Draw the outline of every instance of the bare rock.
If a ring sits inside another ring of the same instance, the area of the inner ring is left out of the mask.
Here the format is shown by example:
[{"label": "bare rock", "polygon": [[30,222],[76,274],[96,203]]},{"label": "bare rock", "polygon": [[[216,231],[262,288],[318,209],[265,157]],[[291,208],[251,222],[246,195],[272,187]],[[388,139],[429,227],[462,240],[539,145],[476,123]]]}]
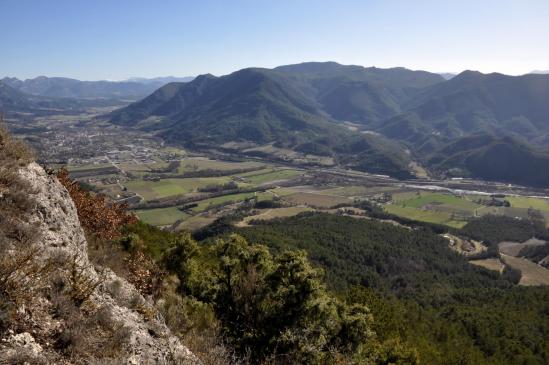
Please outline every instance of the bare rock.
[{"label": "bare rock", "polygon": [[[120,361],[129,364],[200,364],[199,360],[172,334],[157,311],[149,304],[131,284],[108,269],[95,267],[91,265],[87,255],[87,242],[78,218],[76,208],[67,191],[57,180],[55,176],[47,174],[39,165],[33,163],[21,170],[21,176],[32,185],[32,194],[36,205],[30,215],[29,224],[37,228],[40,238],[36,244],[41,248],[39,260],[46,260],[52,257],[74,258],[86,276],[99,283],[89,298],[90,306],[97,308],[105,308],[108,313],[108,319],[114,327],[123,328],[127,336],[121,356]],[[32,356],[39,356],[43,351],[42,347],[29,332],[23,332],[11,336],[0,343],[0,352],[7,354],[23,349]],[[24,308],[24,314],[30,320],[40,318],[40,323],[36,325],[36,331],[41,333],[41,337],[48,332],[59,330],[63,327],[52,315],[49,319],[44,308],[48,307],[48,299],[41,297],[32,301],[36,304],[34,308]]]}]

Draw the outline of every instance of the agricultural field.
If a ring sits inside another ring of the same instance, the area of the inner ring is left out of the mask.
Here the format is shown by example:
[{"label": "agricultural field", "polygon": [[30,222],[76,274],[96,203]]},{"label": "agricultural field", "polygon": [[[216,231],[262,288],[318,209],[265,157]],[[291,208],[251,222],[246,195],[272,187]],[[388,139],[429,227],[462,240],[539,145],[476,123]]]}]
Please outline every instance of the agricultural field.
[{"label": "agricultural field", "polygon": [[300,192],[294,194],[288,195],[283,197],[283,200],[289,202],[293,204],[301,205],[305,205],[318,208],[330,208],[337,205],[342,204],[352,204],[354,201],[348,198],[333,195],[329,195],[317,193]]},{"label": "agricultural field", "polygon": [[303,187],[279,187],[268,190],[266,191],[276,197],[282,197],[294,194],[301,191]]},{"label": "agricultural field", "polygon": [[440,206],[443,207],[457,208],[461,211],[467,211],[473,214],[475,210],[481,207],[481,205],[475,203],[465,197],[460,197],[449,194],[426,192],[414,192],[398,193],[393,195],[393,201],[402,206],[417,208],[423,208],[427,206],[431,206],[435,208]]},{"label": "agricultural field", "polygon": [[414,192],[401,192],[392,195],[392,203],[387,204],[383,207],[387,212],[410,219],[432,223],[442,224],[457,228],[461,228],[466,224],[468,219],[477,215],[477,210],[483,207],[472,201],[470,197],[462,197],[449,194],[420,191]]},{"label": "agricultural field", "polygon": [[197,215],[189,218],[180,223],[176,228],[176,230],[181,230],[194,231],[214,222],[217,217],[213,216],[207,216]]},{"label": "agricultural field", "polygon": [[541,266],[526,259],[511,256],[503,254],[500,255],[505,264],[515,269],[520,270],[522,275],[519,284],[520,285],[532,286],[537,285],[549,285],[549,270]]},{"label": "agricultural field", "polygon": [[516,196],[509,196],[504,199],[510,202],[512,208],[521,208],[525,209],[532,208],[541,211],[545,211],[549,212],[549,200],[541,198],[522,197]]},{"label": "agricultural field", "polygon": [[251,184],[256,185],[260,185],[277,181],[290,179],[298,176],[302,174],[300,171],[291,169],[262,169],[264,170],[255,171],[250,173],[240,174],[237,176],[244,178],[245,182]]},{"label": "agricultural field", "polygon": [[127,189],[141,196],[147,201],[176,195],[184,194],[196,191],[199,188],[211,185],[221,185],[231,181],[230,177],[214,177],[210,178],[183,178],[163,179],[158,181],[138,180],[129,181],[124,184]]},{"label": "agricultural field", "polygon": [[293,216],[303,212],[314,211],[314,209],[308,207],[298,206],[293,207],[288,207],[268,209],[263,210],[259,213],[251,216],[246,217],[235,225],[241,227],[248,226],[252,220],[270,220],[276,218],[280,218]]},{"label": "agricultural field", "polygon": [[501,273],[503,270],[505,266],[501,261],[499,258],[488,258],[490,259],[486,259],[470,260],[469,263],[471,264],[485,268],[489,270],[496,271]]},{"label": "agricultural field", "polygon": [[260,167],[266,166],[262,163],[250,161],[242,162],[233,162],[217,160],[213,160],[202,158],[190,158],[181,160],[181,164],[177,172],[180,174],[182,174],[186,172],[190,172],[208,170],[227,171],[241,169],[262,168]]},{"label": "agricultural field", "polygon": [[255,197],[259,200],[268,200],[272,198],[271,194],[264,192],[248,192],[246,193],[242,193],[225,195],[217,197],[206,199],[197,202],[197,206],[191,209],[194,212],[201,212],[208,209],[208,207],[215,206],[232,202],[238,202],[243,201],[247,199]]},{"label": "agricultural field", "polygon": [[132,173],[133,175],[147,174],[151,173],[151,170],[155,169],[159,169],[166,168],[169,164],[166,162],[153,162],[149,163],[122,163],[117,165],[126,172]]},{"label": "agricultural field", "polygon": [[388,213],[403,217],[408,219],[426,222],[430,223],[441,224],[456,228],[462,228],[467,222],[463,220],[458,220],[453,218],[452,214],[446,212],[423,210],[411,207],[402,206],[393,204],[388,204],[383,207]]},{"label": "agricultural field", "polygon": [[511,206],[509,207],[484,206],[476,210],[477,216],[492,215],[502,215],[515,218],[528,218],[530,214],[529,210],[533,209],[541,213],[545,219],[549,227],[549,200],[541,198],[514,196],[506,196],[505,200],[509,202]]},{"label": "agricultural field", "polygon": [[[250,219],[267,219],[278,216],[293,215],[301,211],[315,209],[327,210],[341,204],[352,205],[355,201],[366,199],[382,203],[385,211],[408,219],[446,225],[457,228],[463,227],[471,218],[492,214],[524,218],[528,217],[530,208],[539,210],[549,223],[549,200],[538,198],[514,196],[505,197],[512,207],[487,206],[478,201],[487,199],[487,195],[456,195],[444,192],[413,189],[400,183],[382,182],[365,180],[363,184],[355,174],[343,179],[340,174],[332,180],[323,174],[316,180],[316,171],[304,168],[280,166],[270,162],[216,160],[205,157],[190,157],[185,151],[175,148],[166,147],[149,152],[139,149],[133,155],[121,150],[117,158],[110,157],[116,165],[105,163],[106,159],[100,156],[95,163],[69,166],[69,170],[84,181],[91,183],[114,199],[131,198],[132,192],[143,199],[142,203],[149,203],[153,200],[178,196],[193,197],[218,195],[197,191],[201,188],[234,182],[246,192],[207,198],[196,202],[197,206],[184,213],[176,207],[136,210],[136,214],[143,220],[153,225],[167,226],[181,220],[178,229],[197,229],[236,208],[237,204],[221,209],[224,205],[241,202],[254,197],[260,200],[278,199],[292,207],[275,208],[262,212]],[[266,191],[253,192],[269,185],[274,186],[280,181],[292,181],[304,185],[276,187]],[[269,144],[255,149],[263,152],[283,154],[288,153]],[[162,172],[173,161],[181,161],[176,171]],[[150,174],[155,170],[160,179],[156,181],[144,180],[144,176]],[[213,177],[181,177],[192,172],[190,176],[204,176],[221,175]],[[203,171],[214,171],[214,174],[198,174]],[[300,159],[307,156],[296,155],[292,158]]]},{"label": "agricultural field", "polygon": [[178,220],[183,219],[190,217],[190,215],[181,211],[176,207],[171,207],[167,208],[161,208],[155,209],[139,210],[135,211],[140,220],[152,225],[159,226],[164,226],[172,224]]},{"label": "agricultural field", "polygon": [[540,246],[545,244],[545,241],[540,240],[533,238],[521,243],[517,242],[500,242],[498,245],[499,252],[511,256],[519,256],[520,251],[524,248],[528,246]]}]

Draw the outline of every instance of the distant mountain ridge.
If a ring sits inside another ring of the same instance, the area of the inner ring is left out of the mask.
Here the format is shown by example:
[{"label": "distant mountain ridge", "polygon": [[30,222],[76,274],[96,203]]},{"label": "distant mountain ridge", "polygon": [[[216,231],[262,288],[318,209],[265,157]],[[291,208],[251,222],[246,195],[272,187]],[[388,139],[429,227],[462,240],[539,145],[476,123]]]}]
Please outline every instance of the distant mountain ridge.
[{"label": "distant mountain ridge", "polygon": [[182,82],[190,80],[193,78],[178,78],[170,77],[149,79],[141,78],[136,78],[126,81],[83,81],[69,78],[59,77],[50,77],[40,76],[32,79],[20,80],[16,78],[3,78],[0,82],[4,83],[21,92],[32,95],[49,97],[81,99],[123,99],[136,100],[144,97],[148,95],[158,88],[169,82],[177,81]]},{"label": "distant mountain ridge", "polygon": [[0,79],[0,113],[4,114],[25,113],[30,113],[51,114],[70,111],[76,112],[88,107],[107,106],[119,105],[121,103],[110,100],[95,99],[91,100],[47,97],[27,94],[20,91],[12,87]]}]

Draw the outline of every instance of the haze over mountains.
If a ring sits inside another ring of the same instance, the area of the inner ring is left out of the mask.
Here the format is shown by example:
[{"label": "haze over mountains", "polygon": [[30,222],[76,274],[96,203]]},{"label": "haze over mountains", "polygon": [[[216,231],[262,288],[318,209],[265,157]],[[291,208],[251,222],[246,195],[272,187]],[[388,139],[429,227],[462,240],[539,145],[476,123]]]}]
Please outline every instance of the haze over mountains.
[{"label": "haze over mountains", "polygon": [[84,108],[102,106],[109,106],[120,105],[120,101],[108,99],[88,99],[60,98],[28,94],[14,88],[0,80],[0,113],[5,113],[9,115],[16,113],[28,113],[53,114],[61,112],[68,112],[72,111],[76,112]]},{"label": "haze over mountains", "polygon": [[549,74],[533,74],[514,76],[465,71],[447,80],[447,75],[397,68],[386,69],[341,65],[334,62],[310,62],[273,68],[248,68],[220,77],[207,74],[192,78],[133,79],[121,82],[98,81],[90,82],[70,79],[41,77],[24,81],[6,78],[0,81],[0,107],[6,111],[81,105],[82,100],[128,100],[144,98],[110,114],[106,119],[118,125],[156,132],[169,142],[200,149],[214,148],[248,154],[263,155],[266,147],[331,158],[337,164],[361,170],[404,178],[412,177],[411,161],[424,166],[435,177],[473,177],[531,185],[548,186],[549,153]]},{"label": "haze over mountains", "polygon": [[134,78],[124,81],[82,81],[69,78],[40,76],[32,79],[20,80],[16,78],[3,78],[0,82],[8,85],[15,89],[27,94],[50,97],[65,98],[96,99],[100,98],[107,99],[121,99],[136,100],[146,96],[158,88],[170,82],[183,82],[192,80],[192,77],[185,77],[181,78],[171,77],[162,77],[150,79],[144,78]]}]

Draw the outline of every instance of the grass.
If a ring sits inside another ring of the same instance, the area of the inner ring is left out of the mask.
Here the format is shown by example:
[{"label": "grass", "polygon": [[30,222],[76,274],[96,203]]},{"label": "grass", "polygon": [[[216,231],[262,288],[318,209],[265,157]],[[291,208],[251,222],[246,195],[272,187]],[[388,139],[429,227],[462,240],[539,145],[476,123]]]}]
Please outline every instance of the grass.
[{"label": "grass", "polygon": [[534,239],[532,239],[525,242],[519,243],[521,242],[500,242],[498,246],[499,252],[506,255],[511,256],[515,256],[515,257],[519,256],[521,250],[526,247],[531,246],[537,246],[544,245],[545,241]]},{"label": "grass", "polygon": [[469,263],[470,263],[477,266],[483,267],[489,270],[500,272],[504,269],[505,265],[503,264],[499,258],[489,258],[491,259],[470,260]]},{"label": "grass", "polygon": [[455,218],[456,214],[461,217],[475,216],[478,210],[485,208],[464,197],[459,197],[449,194],[422,191],[420,192],[405,192],[393,194],[393,204],[389,204],[385,205],[385,210],[390,213],[410,219],[432,223],[442,224],[457,228],[463,227],[466,223],[465,219]]},{"label": "grass", "polygon": [[526,259],[514,257],[503,254],[501,254],[502,260],[508,265],[515,269],[520,270],[522,274],[519,284],[529,286],[545,285],[549,285],[549,270]]},{"label": "grass", "polygon": [[154,181],[136,180],[125,183],[125,186],[130,190],[142,196],[145,200],[149,200],[189,193],[197,190],[198,188],[210,185],[217,185],[229,182],[231,179],[227,177],[217,177],[213,178],[185,178],[163,179],[159,181]]},{"label": "grass", "polygon": [[150,173],[152,168],[153,169],[160,169],[168,167],[168,163],[164,162],[155,162],[153,163],[137,163],[139,164],[131,163],[126,163],[118,164],[119,167],[123,170],[127,172],[137,173],[141,172],[142,173]]},{"label": "grass", "polygon": [[237,174],[237,176],[246,178],[246,177],[265,174],[275,171],[274,170],[273,168],[266,167],[258,170]]},{"label": "grass", "polygon": [[283,199],[295,204],[306,205],[322,208],[329,208],[339,204],[351,204],[353,201],[347,198],[338,196],[330,195],[319,194],[313,193],[301,192],[286,196]]},{"label": "grass", "polygon": [[259,185],[274,181],[283,180],[289,179],[297,176],[301,174],[300,171],[288,169],[278,170],[271,169],[270,171],[260,170],[254,173],[238,175],[245,178],[247,182],[255,185]]},{"label": "grass", "polygon": [[409,193],[399,193],[396,195],[402,196],[405,194],[409,199],[396,199],[399,203],[399,204],[407,207],[420,208],[430,204],[445,206],[452,208],[456,208],[462,211],[469,211],[472,215],[475,210],[481,207],[481,206],[464,198],[453,196],[455,195],[426,192],[421,192],[418,194],[413,192],[411,197]]},{"label": "grass", "polygon": [[197,202],[197,207],[192,208],[192,211],[197,212],[203,211],[212,205],[216,205],[225,203],[230,202],[237,202],[245,200],[252,197],[257,196],[258,200],[267,200],[272,198],[272,194],[263,192],[253,193],[255,192],[250,192],[246,193],[242,193],[226,195],[221,196],[207,199]]},{"label": "grass", "polygon": [[505,198],[510,202],[512,208],[522,208],[526,209],[531,208],[536,209],[542,211],[549,211],[549,200],[540,198],[523,197],[513,196],[509,196]]},{"label": "grass", "polygon": [[202,159],[196,158],[198,159],[187,159],[181,160],[181,165],[179,169],[178,168],[178,173],[207,170],[209,169],[214,170],[224,171],[240,169],[254,168],[258,168],[264,166],[264,164],[257,162],[233,162],[217,160]]},{"label": "grass", "polygon": [[294,194],[299,191],[297,190],[292,188],[282,187],[278,187],[267,191],[272,192],[272,195],[275,196],[283,197],[286,196],[293,194]]},{"label": "grass", "polygon": [[217,217],[206,217],[197,215],[183,221],[177,228],[177,230],[183,230],[194,231],[205,226],[214,222]]},{"label": "grass", "polygon": [[241,227],[249,225],[249,222],[253,220],[270,220],[270,219],[286,217],[294,216],[300,213],[308,211],[313,211],[314,209],[307,207],[285,207],[281,208],[268,209],[261,211],[261,213],[251,216],[246,217],[240,222],[236,225]]},{"label": "grass", "polygon": [[445,212],[438,212],[418,209],[413,207],[409,207],[393,204],[389,204],[384,206],[385,210],[389,213],[406,218],[413,220],[421,221],[431,223],[441,224],[456,228],[461,228],[468,222],[459,220],[452,219],[452,214]]},{"label": "grass", "polygon": [[163,208],[143,210],[138,210],[135,212],[139,218],[141,220],[149,224],[157,226],[161,226],[170,225],[174,223],[178,220],[188,218],[189,215],[181,211],[176,207],[170,207],[168,208]]},{"label": "grass", "polygon": [[509,217],[529,218],[528,209],[524,208],[506,207],[482,207],[477,210],[477,216],[492,215],[503,215]]}]

